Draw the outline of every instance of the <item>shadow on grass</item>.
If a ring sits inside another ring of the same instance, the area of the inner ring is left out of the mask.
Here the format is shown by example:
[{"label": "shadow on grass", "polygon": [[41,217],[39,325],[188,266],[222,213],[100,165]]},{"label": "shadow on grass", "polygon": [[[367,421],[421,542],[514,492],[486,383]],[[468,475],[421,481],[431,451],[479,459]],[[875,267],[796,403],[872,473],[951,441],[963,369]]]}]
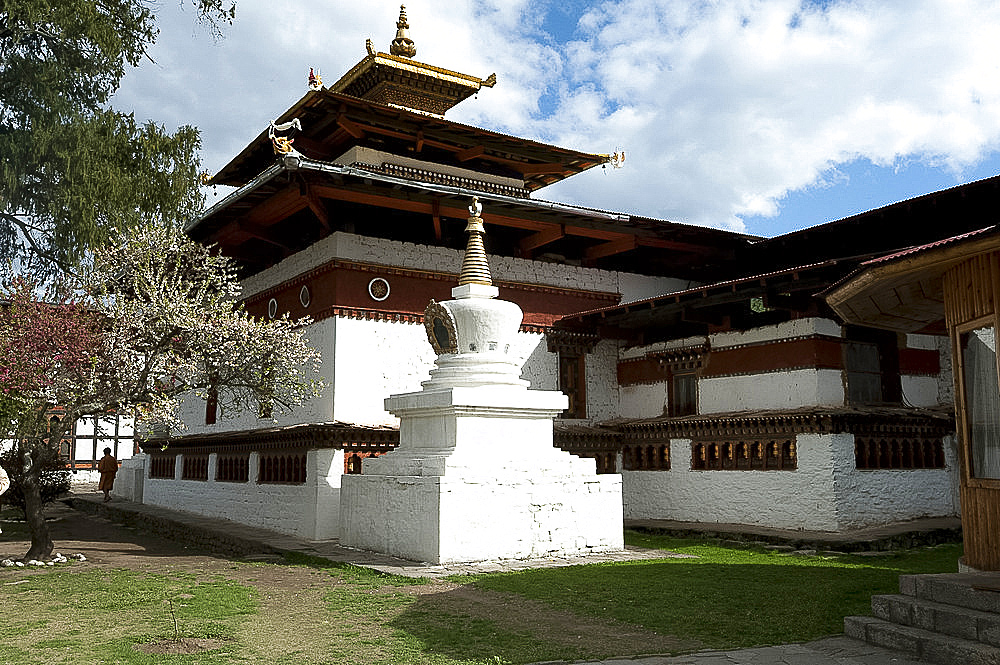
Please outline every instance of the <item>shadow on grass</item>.
[{"label": "shadow on grass", "polygon": [[516,593],[552,606],[590,616],[606,616],[660,633],[701,642],[709,648],[744,647],[806,641],[842,632],[844,616],[871,614],[871,595],[899,592],[899,574],[954,572],[961,549],[956,544],[875,560],[852,556],[826,558],[793,556],[706,546],[701,543],[687,549],[701,558],[549,569],[480,577],[474,583],[477,588]]}]

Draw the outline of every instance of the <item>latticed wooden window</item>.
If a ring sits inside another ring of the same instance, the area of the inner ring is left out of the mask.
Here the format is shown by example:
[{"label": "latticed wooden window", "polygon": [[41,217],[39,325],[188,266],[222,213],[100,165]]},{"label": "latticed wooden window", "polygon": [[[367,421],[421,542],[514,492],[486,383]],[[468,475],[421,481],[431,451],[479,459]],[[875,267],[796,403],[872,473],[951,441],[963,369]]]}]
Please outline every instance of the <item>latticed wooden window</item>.
[{"label": "latticed wooden window", "polygon": [[175,473],[176,455],[152,454],[150,462],[150,478],[161,479],[174,479]]},{"label": "latticed wooden window", "polygon": [[672,379],[671,392],[669,396],[669,415],[676,416],[692,415],[697,413],[697,375],[693,372],[688,372],[673,374]]},{"label": "latticed wooden window", "polygon": [[569,397],[569,407],[563,413],[563,418],[586,418],[586,389],[585,356],[579,356],[565,355],[561,353],[559,357],[559,389]]},{"label": "latticed wooden window", "polygon": [[182,462],[182,479],[189,480],[199,480],[208,481],[208,464],[209,456],[206,454],[200,454],[194,455],[184,454]]},{"label": "latticed wooden window", "polygon": [[665,443],[657,444],[627,444],[622,447],[623,465],[623,470],[670,470],[670,463],[669,446]]},{"label": "latticed wooden window", "polygon": [[863,470],[903,469],[945,469],[944,445],[941,439],[916,438],[912,439],[886,438],[855,436],[855,451],[856,469]]},{"label": "latticed wooden window", "polygon": [[248,482],[249,478],[249,455],[218,455],[215,480],[222,482]]},{"label": "latticed wooden window", "polygon": [[791,439],[770,439],[764,440],[708,442],[691,442],[692,458],[691,469],[696,470],[751,470],[762,471],[777,470],[788,471],[797,469],[797,454],[795,441]]},{"label": "latticed wooden window", "polygon": [[206,402],[205,419],[205,424],[207,425],[216,424],[217,420],[218,406],[218,393],[217,388],[211,387],[208,391]]},{"label": "latticed wooden window", "polygon": [[305,452],[299,453],[275,453],[261,454],[259,460],[258,482],[263,483],[290,484],[300,484],[306,482],[306,462],[307,456]]}]

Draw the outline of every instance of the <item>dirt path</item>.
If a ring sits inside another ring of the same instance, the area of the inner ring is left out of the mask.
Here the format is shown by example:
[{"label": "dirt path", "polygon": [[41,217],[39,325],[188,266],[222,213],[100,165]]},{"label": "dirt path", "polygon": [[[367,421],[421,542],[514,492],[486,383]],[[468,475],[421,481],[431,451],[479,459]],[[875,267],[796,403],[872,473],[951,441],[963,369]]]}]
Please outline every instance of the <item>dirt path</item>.
[{"label": "dirt path", "polygon": [[[327,570],[278,564],[253,565],[207,555],[151,533],[125,527],[102,518],[75,511],[59,503],[47,509],[57,552],[67,555],[81,552],[88,561],[72,563],[73,570],[120,568],[160,574],[175,572],[222,576],[258,589],[262,611],[244,624],[242,631],[248,644],[267,644],[270,652],[298,656],[297,662],[312,662],[314,655],[335,652],[337,635],[330,625],[334,619],[324,609],[324,598],[337,588],[338,580]],[[554,645],[580,647],[588,651],[600,651],[612,644],[618,654],[666,653],[696,646],[631,625],[610,620],[606,621],[555,609],[515,594],[487,591],[449,581],[438,580],[408,587],[388,587],[374,593],[411,593],[423,609],[492,620],[510,630],[532,636]],[[6,524],[0,539],[0,560],[22,556],[29,546],[23,526]],[[358,623],[357,629],[367,633],[366,627]],[[19,574],[37,574],[24,569]],[[386,623],[394,617],[381,617]]]}]

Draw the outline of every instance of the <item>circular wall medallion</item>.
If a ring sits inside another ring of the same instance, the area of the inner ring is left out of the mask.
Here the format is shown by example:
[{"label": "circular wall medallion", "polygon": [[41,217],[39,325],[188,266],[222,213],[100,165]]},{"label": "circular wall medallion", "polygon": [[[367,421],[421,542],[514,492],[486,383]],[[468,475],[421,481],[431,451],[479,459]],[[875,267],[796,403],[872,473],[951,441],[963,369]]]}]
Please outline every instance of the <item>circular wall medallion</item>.
[{"label": "circular wall medallion", "polygon": [[368,289],[369,294],[375,301],[384,301],[389,297],[390,291],[390,285],[386,279],[378,277],[373,279],[369,282]]},{"label": "circular wall medallion", "polygon": [[311,294],[308,286],[303,285],[300,290],[299,297],[300,303],[304,308],[308,308],[311,302]]},{"label": "circular wall medallion", "polygon": [[277,302],[275,298],[271,298],[268,303],[268,316],[272,319],[276,317],[277,313],[278,306]]}]

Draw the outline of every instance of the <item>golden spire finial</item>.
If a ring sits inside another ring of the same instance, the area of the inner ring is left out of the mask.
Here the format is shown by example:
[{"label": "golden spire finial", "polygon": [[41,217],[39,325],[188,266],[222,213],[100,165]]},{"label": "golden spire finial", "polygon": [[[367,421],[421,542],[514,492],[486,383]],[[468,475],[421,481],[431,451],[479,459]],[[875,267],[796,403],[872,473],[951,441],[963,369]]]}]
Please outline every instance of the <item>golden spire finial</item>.
[{"label": "golden spire finial", "polygon": [[399,18],[396,24],[397,28],[396,38],[391,42],[390,49],[390,54],[409,58],[413,58],[416,54],[416,47],[408,32],[409,27],[405,10],[405,5],[401,5]]},{"label": "golden spire finial", "polygon": [[473,197],[472,204],[469,208],[470,216],[465,230],[469,235],[459,281],[459,286],[470,284],[479,284],[492,286],[492,279],[483,242],[483,236],[485,232],[483,221],[481,217],[482,205],[477,197]]}]

